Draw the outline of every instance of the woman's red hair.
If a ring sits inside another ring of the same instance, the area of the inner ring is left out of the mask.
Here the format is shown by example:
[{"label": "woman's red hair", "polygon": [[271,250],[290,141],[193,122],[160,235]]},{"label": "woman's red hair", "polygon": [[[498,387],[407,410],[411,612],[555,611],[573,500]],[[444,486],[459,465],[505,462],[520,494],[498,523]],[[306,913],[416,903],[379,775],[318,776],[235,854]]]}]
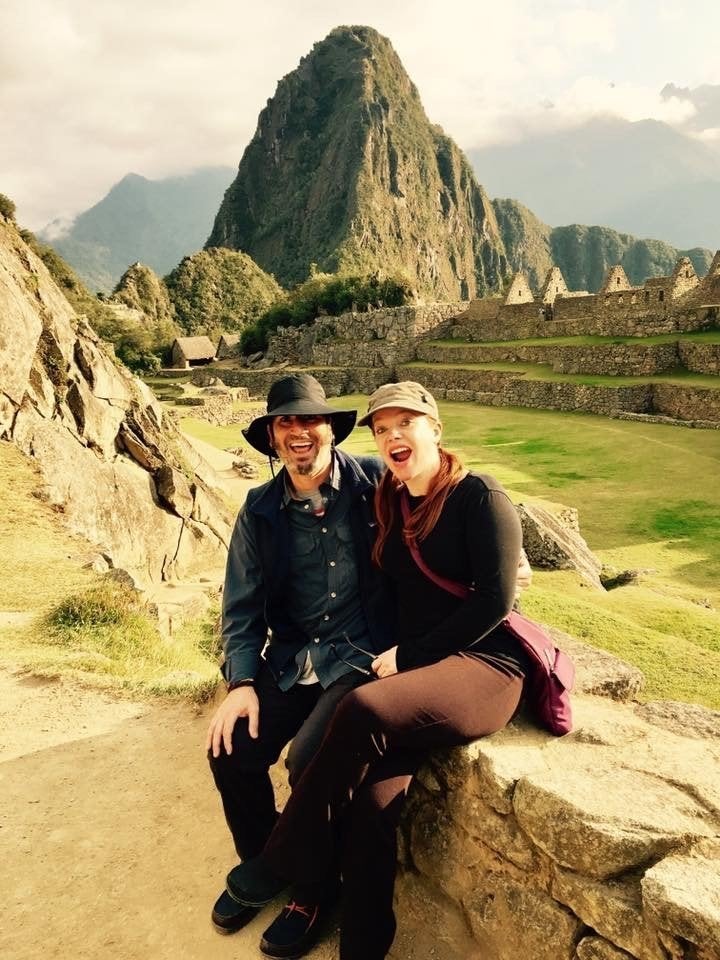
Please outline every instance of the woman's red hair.
[{"label": "woman's red hair", "polygon": [[[432,479],[428,492],[418,507],[412,513],[402,532],[405,544],[417,545],[427,537],[436,524],[445,504],[447,497],[467,473],[463,463],[459,456],[440,447],[440,468]],[[405,485],[394,477],[389,468],[384,475],[375,493],[375,510],[378,527],[378,534],[372,552],[372,560],[379,565],[386,539],[400,511],[399,496]]]}]

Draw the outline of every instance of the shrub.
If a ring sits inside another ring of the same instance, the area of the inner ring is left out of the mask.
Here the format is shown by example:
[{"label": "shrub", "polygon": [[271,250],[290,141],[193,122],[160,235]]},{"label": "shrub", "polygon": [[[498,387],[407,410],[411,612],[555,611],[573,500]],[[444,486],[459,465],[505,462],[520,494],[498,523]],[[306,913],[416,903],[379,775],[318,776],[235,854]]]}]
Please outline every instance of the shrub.
[{"label": "shrub", "polygon": [[15,203],[5,195],[0,193],[0,215],[11,221],[15,222],[16,207]]},{"label": "shrub", "polygon": [[320,313],[336,316],[353,308],[363,311],[379,305],[391,307],[405,305],[412,293],[411,280],[398,275],[381,278],[378,274],[360,276],[356,275],[313,273],[309,279],[292,290],[284,300],[274,304],[261,315],[258,320],[241,333],[240,349],[245,355],[267,349],[268,337],[280,326],[303,326],[312,323]]}]

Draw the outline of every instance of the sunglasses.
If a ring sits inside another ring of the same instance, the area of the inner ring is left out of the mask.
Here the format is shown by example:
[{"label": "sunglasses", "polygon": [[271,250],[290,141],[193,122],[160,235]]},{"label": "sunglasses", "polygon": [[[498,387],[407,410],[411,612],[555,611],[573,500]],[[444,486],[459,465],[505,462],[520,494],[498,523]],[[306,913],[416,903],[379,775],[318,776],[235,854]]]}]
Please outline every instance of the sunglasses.
[{"label": "sunglasses", "polygon": [[[334,656],[341,662],[350,667],[354,670],[372,678],[377,676],[371,669],[360,666],[345,659],[337,651],[336,644],[332,641],[330,648]],[[347,634],[343,634],[343,639],[349,646],[373,660],[376,658],[376,654],[371,652],[367,651],[351,641]]]}]

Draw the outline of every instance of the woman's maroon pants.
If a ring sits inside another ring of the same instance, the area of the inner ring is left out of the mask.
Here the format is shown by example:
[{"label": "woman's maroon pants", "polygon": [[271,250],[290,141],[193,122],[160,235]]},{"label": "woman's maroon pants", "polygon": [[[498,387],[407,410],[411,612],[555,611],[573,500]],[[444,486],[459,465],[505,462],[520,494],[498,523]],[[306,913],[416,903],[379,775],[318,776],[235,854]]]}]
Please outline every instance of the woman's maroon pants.
[{"label": "woman's maroon pants", "polygon": [[410,783],[425,755],[432,749],[463,744],[502,729],[514,715],[522,694],[523,680],[470,655],[459,652],[435,664],[368,683],[346,694],[339,704],[318,752],[297,782],[260,858],[280,877],[297,884],[319,883],[339,861],[343,881],[340,960],[383,960],[394,938],[393,890],[396,871],[396,828]]}]

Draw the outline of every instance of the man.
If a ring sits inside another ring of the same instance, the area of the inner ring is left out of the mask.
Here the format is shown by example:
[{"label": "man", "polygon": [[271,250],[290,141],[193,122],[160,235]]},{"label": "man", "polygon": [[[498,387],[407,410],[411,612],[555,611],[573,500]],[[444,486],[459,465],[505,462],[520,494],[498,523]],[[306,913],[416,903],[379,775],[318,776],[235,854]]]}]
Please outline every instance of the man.
[{"label": "man", "polygon": [[[372,658],[394,644],[392,612],[380,573],[369,560],[375,531],[373,493],[384,467],[375,457],[351,457],[334,448],[352,432],[356,413],[331,409],[319,382],[310,375],[294,374],[278,380],[269,390],[266,415],[256,418],[243,433],[254,449],[283,462],[283,469],[270,482],[250,491],[236,522],[230,546],[223,599],[224,674],[229,693],[211,720],[207,742],[211,767],[238,855],[247,860],[261,851],[277,817],[269,769],[288,742],[293,741],[286,761],[291,787],[317,749],[336,705],[346,692],[369,678]],[[273,957],[300,956],[315,943],[320,919],[335,897],[337,877],[320,889],[299,890],[262,936],[261,951]],[[211,916],[218,931],[236,932],[255,916],[257,909],[240,905],[225,891],[216,902]]]}]

